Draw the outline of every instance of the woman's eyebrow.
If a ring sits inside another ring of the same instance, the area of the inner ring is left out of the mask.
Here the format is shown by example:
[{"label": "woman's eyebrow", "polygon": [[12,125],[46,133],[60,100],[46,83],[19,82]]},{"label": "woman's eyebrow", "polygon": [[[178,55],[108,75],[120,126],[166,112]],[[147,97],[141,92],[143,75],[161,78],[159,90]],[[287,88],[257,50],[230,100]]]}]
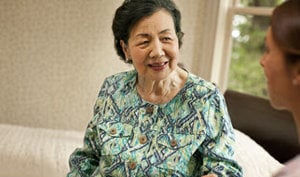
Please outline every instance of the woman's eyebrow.
[{"label": "woman's eyebrow", "polygon": [[[139,33],[137,34],[136,34],[134,38],[143,37],[148,37],[151,35],[147,33]],[[166,29],[161,31],[158,33],[161,34],[167,33],[171,31],[171,29]]]},{"label": "woman's eyebrow", "polygon": [[147,33],[140,33],[134,36],[136,37],[133,38],[143,37],[147,37],[151,36]]},{"label": "woman's eyebrow", "polygon": [[166,33],[171,31],[171,29],[167,29],[163,30],[160,32],[158,33],[161,34]]}]

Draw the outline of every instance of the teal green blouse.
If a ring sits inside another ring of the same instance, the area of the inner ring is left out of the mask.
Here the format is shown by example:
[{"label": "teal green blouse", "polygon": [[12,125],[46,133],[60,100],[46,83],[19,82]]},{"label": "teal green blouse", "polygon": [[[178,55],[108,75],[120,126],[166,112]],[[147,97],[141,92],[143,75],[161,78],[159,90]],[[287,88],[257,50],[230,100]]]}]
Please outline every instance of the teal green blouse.
[{"label": "teal green blouse", "polygon": [[242,176],[242,172],[241,168],[233,158],[234,150],[233,151],[234,135],[233,130],[224,99],[222,95],[214,85],[190,73],[184,87],[180,91],[172,100],[165,104],[158,105],[150,103],[140,98],[136,89],[137,72],[133,70],[114,75],[106,78],[99,93],[94,109],[94,116],[87,128],[84,140],[84,146],[75,150],[71,155],[69,161],[70,167],[70,171],[67,176],[72,177],[78,176],[85,177],[95,176],[100,177],[142,177],[146,176],[153,177],[190,177],[201,176],[210,173],[214,173],[219,176],[234,177],[238,177]]}]

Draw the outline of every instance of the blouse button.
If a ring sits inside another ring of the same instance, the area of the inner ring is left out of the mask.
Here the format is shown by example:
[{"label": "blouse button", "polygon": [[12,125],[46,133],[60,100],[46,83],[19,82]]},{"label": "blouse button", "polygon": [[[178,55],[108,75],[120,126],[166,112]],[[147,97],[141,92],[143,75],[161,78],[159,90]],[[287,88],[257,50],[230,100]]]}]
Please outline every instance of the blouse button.
[{"label": "blouse button", "polygon": [[172,147],[178,146],[177,145],[177,141],[174,139],[172,139],[170,143]]},{"label": "blouse button", "polygon": [[136,163],[134,162],[130,162],[128,163],[128,167],[130,170],[134,170],[136,167]]},{"label": "blouse button", "polygon": [[148,106],[146,109],[146,113],[148,114],[152,114],[154,109],[152,106]]},{"label": "blouse button", "polygon": [[145,135],[141,135],[139,138],[139,142],[142,144],[145,144],[147,141],[147,137]]},{"label": "blouse button", "polygon": [[116,128],[111,128],[110,130],[110,134],[113,135],[115,135],[117,132]]}]

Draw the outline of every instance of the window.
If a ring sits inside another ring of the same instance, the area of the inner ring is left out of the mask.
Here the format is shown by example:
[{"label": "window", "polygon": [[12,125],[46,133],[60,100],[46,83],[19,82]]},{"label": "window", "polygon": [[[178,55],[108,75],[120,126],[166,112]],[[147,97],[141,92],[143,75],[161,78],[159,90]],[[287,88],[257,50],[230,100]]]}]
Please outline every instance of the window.
[{"label": "window", "polygon": [[230,36],[224,39],[223,50],[224,51],[222,55],[224,61],[219,59],[219,62],[223,64],[223,71],[222,69],[214,79],[212,76],[212,80],[218,83],[223,90],[230,89],[249,94],[267,98],[267,93],[265,77],[262,69],[259,63],[259,61],[263,53],[265,34],[270,22],[270,18],[273,8],[285,0],[232,0],[224,11],[222,16],[218,16],[228,23],[226,23],[225,36]]},{"label": "window", "polygon": [[263,97],[267,97],[266,83],[265,78],[262,67],[260,66],[259,61],[263,53],[264,47],[264,40],[266,31],[269,25],[270,18],[269,16],[247,15],[234,15],[233,20],[233,29],[231,34],[232,38],[232,51],[230,61],[228,85],[228,89],[234,90],[247,93],[254,95]]}]

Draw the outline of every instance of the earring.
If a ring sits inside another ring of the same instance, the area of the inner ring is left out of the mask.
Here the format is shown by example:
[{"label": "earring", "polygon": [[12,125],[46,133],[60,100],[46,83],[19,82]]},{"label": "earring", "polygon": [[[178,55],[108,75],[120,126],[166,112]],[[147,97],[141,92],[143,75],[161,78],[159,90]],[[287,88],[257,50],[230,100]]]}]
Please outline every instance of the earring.
[{"label": "earring", "polygon": [[126,58],[125,62],[126,60],[126,63],[131,63],[132,59],[130,58]]}]

